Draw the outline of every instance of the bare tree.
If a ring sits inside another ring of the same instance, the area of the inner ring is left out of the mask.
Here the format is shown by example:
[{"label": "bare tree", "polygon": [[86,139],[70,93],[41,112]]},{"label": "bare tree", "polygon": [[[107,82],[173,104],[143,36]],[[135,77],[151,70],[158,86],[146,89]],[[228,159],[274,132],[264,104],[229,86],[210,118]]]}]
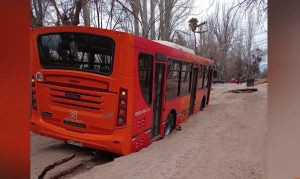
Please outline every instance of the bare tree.
[{"label": "bare tree", "polygon": [[192,0],[113,0],[36,0],[31,0],[31,12],[32,20],[31,22],[32,26],[72,25],[75,26],[80,24],[86,26],[94,26],[102,28],[125,31],[140,36],[140,35],[146,38],[172,41],[175,35],[176,37],[175,31],[183,21],[185,21],[189,14],[192,8]]},{"label": "bare tree", "polygon": [[231,9],[231,11],[235,11],[235,15],[236,13],[240,13],[242,15],[246,15],[246,13],[253,12],[255,11],[257,15],[257,20],[261,25],[263,21],[266,20],[267,16],[268,5],[267,0],[237,0],[236,6],[235,4]]},{"label": "bare tree", "polygon": [[171,36],[174,31],[178,25],[182,23],[185,19],[186,20],[190,13],[192,8],[192,1],[190,0],[160,0],[159,5],[160,16],[159,29],[159,39],[164,40],[170,41]]},{"label": "bare tree", "polygon": [[143,5],[142,7],[140,1],[139,0],[140,14],[142,22],[142,36],[148,38],[149,25],[148,18],[147,4],[147,0],[141,0],[143,1]]},{"label": "bare tree", "polygon": [[[119,0],[116,0],[125,10],[128,13],[132,15],[131,20],[133,23],[134,31],[135,35],[140,35],[146,38],[154,39],[157,37],[158,39],[171,41],[171,37],[175,30],[177,26],[185,20],[189,14],[192,6],[192,0],[150,0],[150,2],[146,0],[128,0],[130,5],[129,8],[126,4],[127,0],[123,1]],[[126,27],[129,21],[124,20],[120,23],[126,23],[121,25],[122,26]],[[160,25],[157,32],[156,30],[156,24]],[[156,7],[158,7],[158,13],[155,13]],[[150,3],[150,11],[148,9]]]},{"label": "bare tree", "polygon": [[31,26],[34,27],[40,27],[44,26],[44,21],[46,9],[48,8],[48,2],[44,0],[30,0],[30,4],[31,4],[30,8],[31,18]]},{"label": "bare tree", "polygon": [[211,59],[217,59],[218,57],[219,49],[219,45],[216,39],[216,37],[212,30],[208,30],[206,34],[205,32],[202,36],[201,41],[199,40],[199,45],[201,42],[200,54],[201,55]]},{"label": "bare tree", "polygon": [[83,14],[84,26],[91,26],[90,13],[89,1],[87,0],[82,0],[82,7],[83,5],[82,10]]},{"label": "bare tree", "polygon": [[228,60],[227,55],[231,47],[232,47],[235,33],[237,30],[237,19],[233,12],[229,11],[231,10],[224,5],[223,3],[220,10],[220,5],[221,4],[217,3],[215,9],[214,15],[209,18],[208,23],[210,29],[214,34],[218,43],[218,47],[219,47],[218,53],[216,56],[216,67],[219,72],[219,77],[224,75],[228,64]]},{"label": "bare tree", "polygon": [[252,57],[252,53],[254,37],[254,23],[252,17],[251,19],[251,15],[249,12],[247,22],[247,33],[246,33],[244,41],[245,41],[244,58],[246,64],[246,68],[247,70],[246,75],[247,77],[251,76],[251,71]]},{"label": "bare tree", "polygon": [[70,0],[63,2],[62,1],[58,4],[55,0],[51,0],[51,2],[56,12],[58,18],[57,21],[57,25],[61,24],[64,25],[71,25],[76,26],[80,23],[79,18],[79,16],[83,6],[83,1],[81,0],[76,0],[72,1]]},{"label": "bare tree", "polygon": [[186,47],[188,46],[187,41],[185,37],[187,34],[188,33],[183,32],[183,33],[180,31],[176,30],[174,33],[174,38],[173,36],[172,41],[179,45]]},{"label": "bare tree", "polygon": [[156,0],[150,0],[150,22],[149,20],[150,26],[150,37],[151,39],[155,39],[155,33],[156,35],[155,28],[155,9],[157,2]]},{"label": "bare tree", "polygon": [[256,23],[253,12],[249,12],[245,15],[243,15],[243,19],[246,24],[238,24],[238,17],[240,17],[241,13],[237,14],[231,9],[233,8],[228,8],[224,5],[216,4],[215,10],[208,20],[208,32],[202,35],[202,42],[200,52],[200,54],[211,59],[215,60],[216,64],[216,68],[218,72],[218,78],[226,80],[230,80],[232,77],[236,77],[243,78],[241,77],[249,78],[256,77],[259,70],[258,69],[259,63],[262,61],[257,56],[261,56],[263,55],[258,55],[261,50],[257,50],[254,46],[255,27]]}]

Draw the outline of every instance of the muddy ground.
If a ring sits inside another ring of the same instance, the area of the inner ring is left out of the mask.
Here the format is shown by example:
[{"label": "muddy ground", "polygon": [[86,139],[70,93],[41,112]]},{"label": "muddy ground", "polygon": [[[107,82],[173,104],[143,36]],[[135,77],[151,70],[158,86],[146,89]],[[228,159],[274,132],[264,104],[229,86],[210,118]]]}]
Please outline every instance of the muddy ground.
[{"label": "muddy ground", "polygon": [[175,131],[169,136],[136,153],[121,157],[117,157],[113,155],[97,153],[95,158],[93,150],[79,148],[67,145],[59,141],[31,134],[31,178],[38,178],[42,173],[45,168],[54,162],[70,158],[65,163],[61,164],[45,173],[44,178],[138,178],[175,178],[232,179],[236,178],[251,179],[262,179],[266,178],[266,143],[267,121],[267,83],[254,86],[259,90],[252,93],[229,93],[226,91],[241,88],[245,88],[245,84],[241,85],[231,84],[219,84],[213,85],[212,95],[210,105],[203,111],[192,116],[183,124],[181,131]]}]

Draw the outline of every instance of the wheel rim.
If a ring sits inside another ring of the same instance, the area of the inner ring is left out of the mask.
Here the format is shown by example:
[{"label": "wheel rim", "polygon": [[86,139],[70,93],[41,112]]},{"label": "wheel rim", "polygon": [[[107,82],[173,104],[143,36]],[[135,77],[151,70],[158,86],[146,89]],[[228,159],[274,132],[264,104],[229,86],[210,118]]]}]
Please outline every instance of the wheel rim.
[{"label": "wheel rim", "polygon": [[169,135],[171,133],[172,123],[172,117],[169,116],[167,122],[166,123],[165,136]]},{"label": "wheel rim", "polygon": [[170,126],[170,125],[168,121],[167,123],[166,130],[165,134],[166,136],[170,134],[170,129],[171,131]]}]

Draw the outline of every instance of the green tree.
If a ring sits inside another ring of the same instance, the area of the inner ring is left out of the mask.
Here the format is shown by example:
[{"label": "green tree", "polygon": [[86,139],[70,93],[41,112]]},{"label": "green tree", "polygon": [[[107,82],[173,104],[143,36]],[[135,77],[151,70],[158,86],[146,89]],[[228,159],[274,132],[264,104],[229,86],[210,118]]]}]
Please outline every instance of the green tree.
[{"label": "green tree", "polygon": [[248,77],[258,77],[259,73],[260,75],[259,65],[262,61],[264,56],[266,55],[266,51],[259,48],[257,48],[252,51],[252,58],[250,62],[249,62],[250,64],[248,66]]}]

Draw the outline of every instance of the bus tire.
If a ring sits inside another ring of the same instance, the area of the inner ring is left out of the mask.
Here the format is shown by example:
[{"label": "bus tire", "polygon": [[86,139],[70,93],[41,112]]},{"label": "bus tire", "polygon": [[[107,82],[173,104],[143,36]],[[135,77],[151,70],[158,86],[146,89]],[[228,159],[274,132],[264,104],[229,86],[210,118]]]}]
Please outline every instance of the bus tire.
[{"label": "bus tire", "polygon": [[206,100],[205,95],[202,99],[200,110],[203,111],[206,105],[205,106]]},{"label": "bus tire", "polygon": [[172,132],[174,128],[175,124],[175,120],[174,120],[175,118],[173,114],[174,113],[169,113],[166,121],[164,133],[164,136],[170,135]]}]

